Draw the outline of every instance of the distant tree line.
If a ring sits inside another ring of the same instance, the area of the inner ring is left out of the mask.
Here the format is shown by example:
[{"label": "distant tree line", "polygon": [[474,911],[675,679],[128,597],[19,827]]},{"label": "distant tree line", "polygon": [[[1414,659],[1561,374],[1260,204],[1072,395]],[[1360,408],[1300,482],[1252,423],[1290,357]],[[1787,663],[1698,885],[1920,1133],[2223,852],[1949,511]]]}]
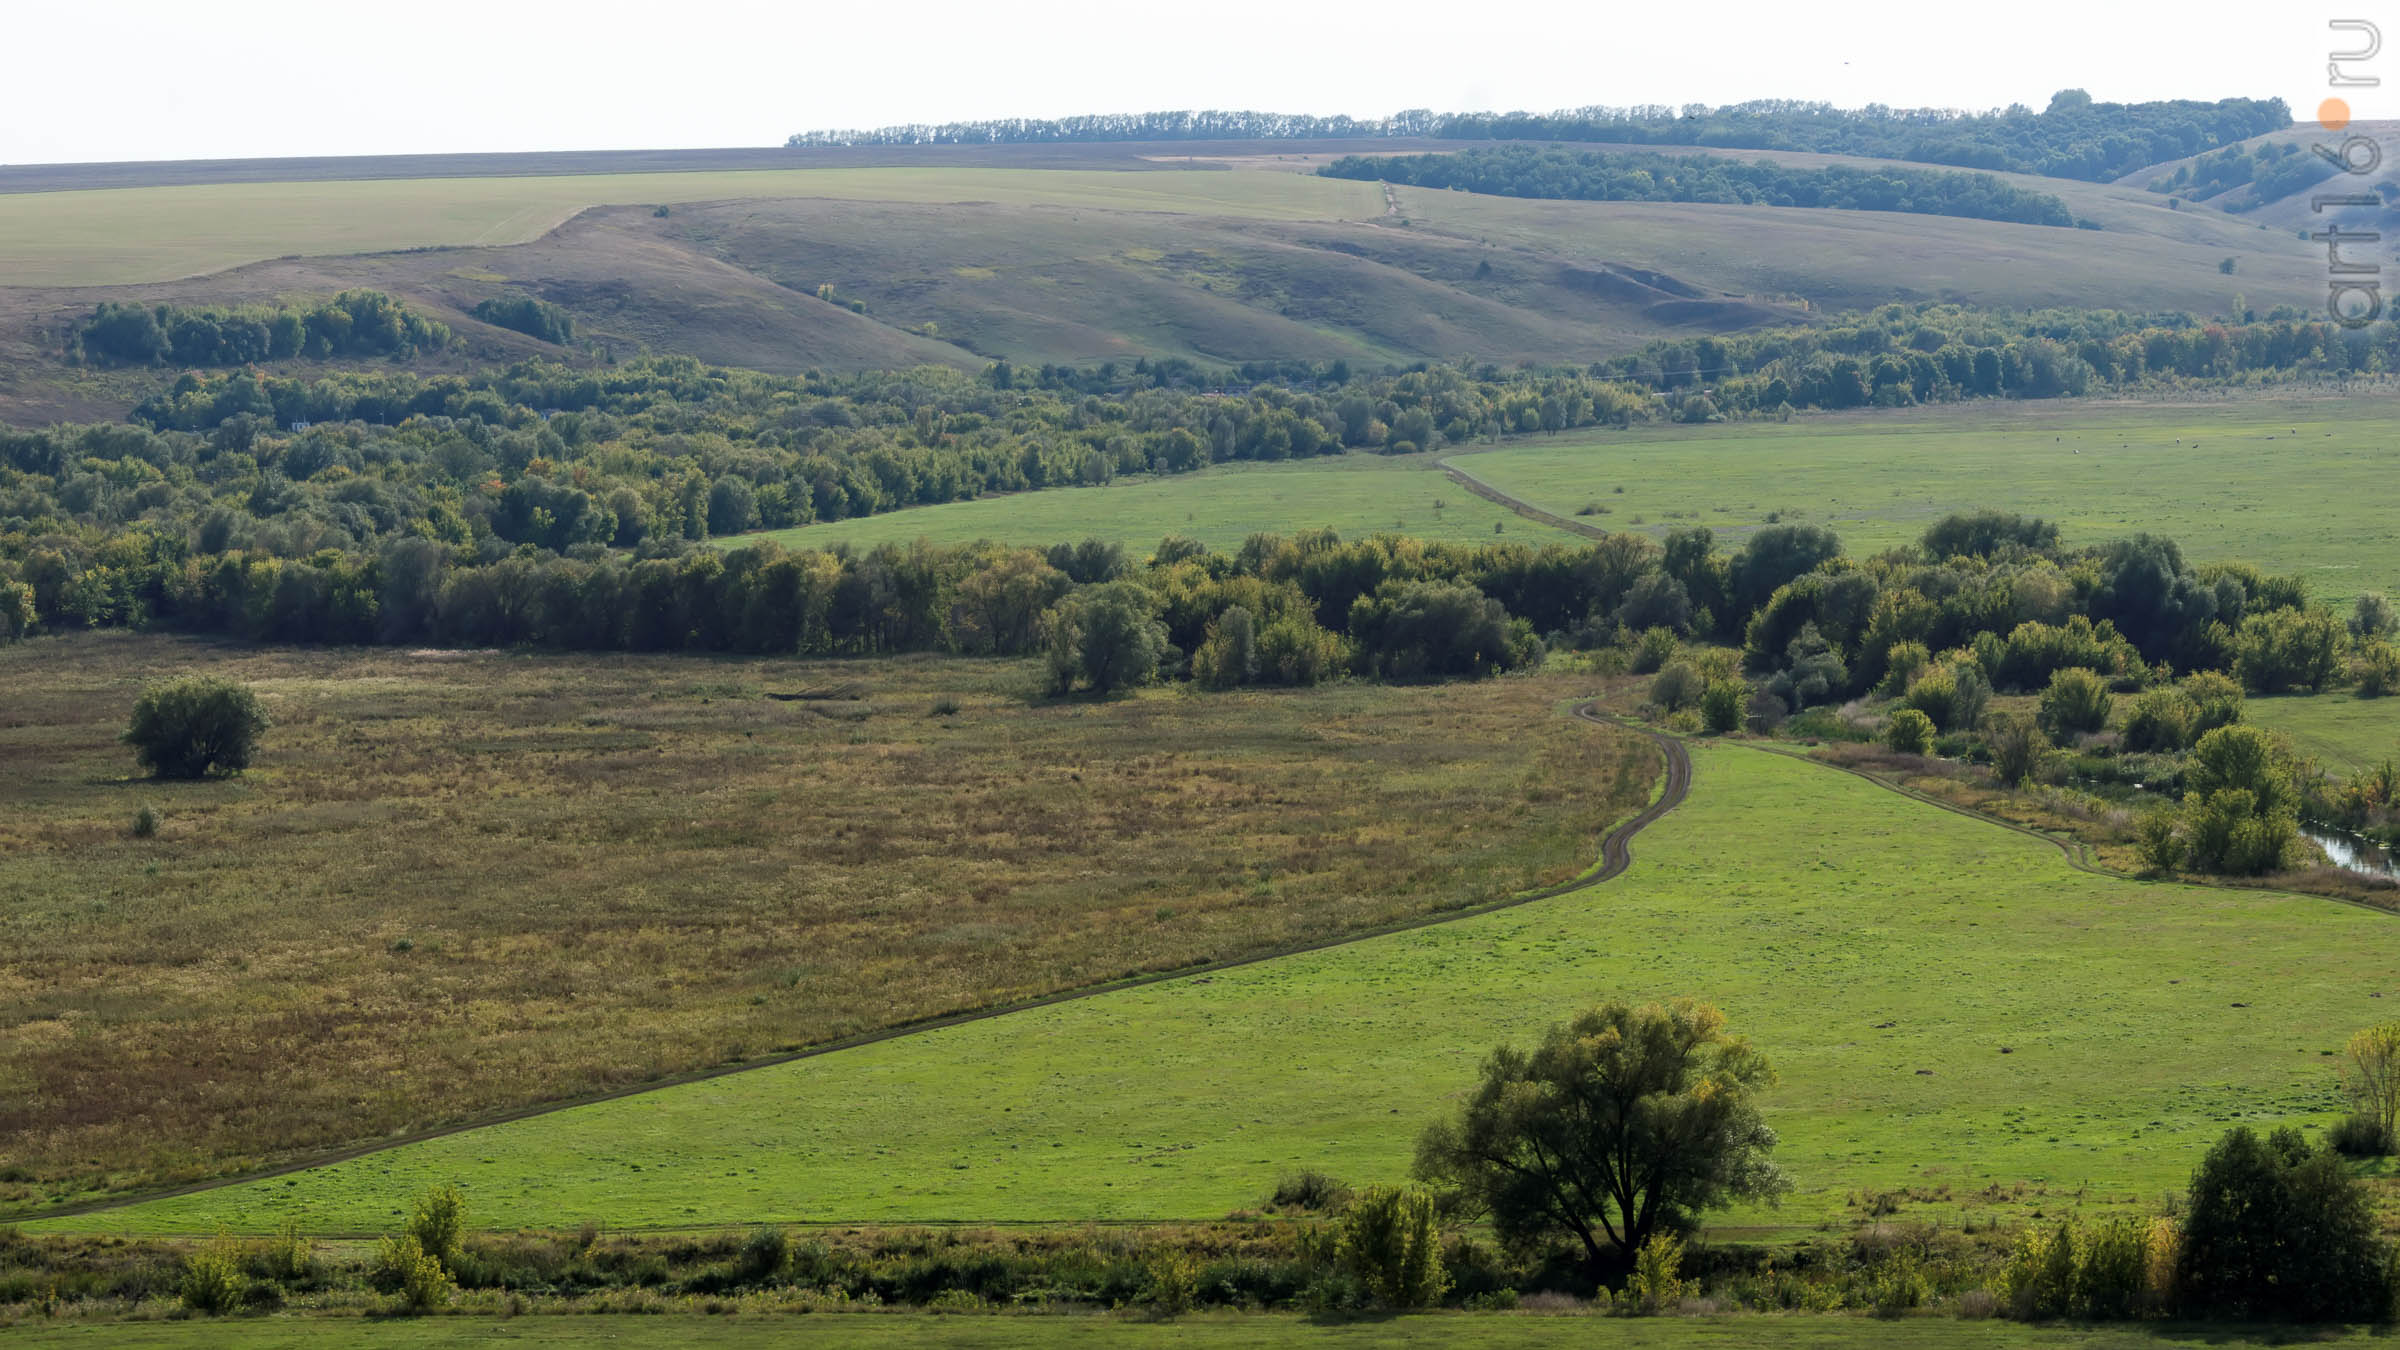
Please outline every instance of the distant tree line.
[{"label": "distant tree line", "polygon": [[1655,415],[1689,421],[1794,409],[1900,406],[1988,397],[2044,399],[2163,384],[2260,382],[2291,375],[2338,377],[2400,370],[2400,326],[2386,320],[2351,330],[2286,307],[2249,323],[2206,322],[2188,314],[2094,310],[1992,311],[1939,303],[1894,304],[1819,325],[1659,341],[1589,368],[1591,374],[1662,392]]},{"label": "distant tree line", "polygon": [[2281,99],[2175,100],[2128,104],[2095,102],[2082,90],[2064,90],[2039,113],[2022,105],[1975,114],[1951,109],[1836,108],[1822,103],[1768,99],[1733,105],[1589,107],[1543,114],[1525,112],[1441,114],[1415,109],[1384,119],[1321,118],[1250,112],[1177,112],[896,126],[867,131],[808,132],[788,138],[791,146],[1020,143],[1139,140],[1433,137],[1467,140],[1569,141],[1834,153],[2098,181],[2289,127],[2291,110]]},{"label": "distant tree line", "polygon": [[1525,198],[1615,201],[1731,203],[1928,214],[2065,227],[2078,223],[2065,204],[2053,195],[2020,189],[1988,174],[1897,167],[1870,170],[1841,166],[1803,168],[1705,155],[1672,156],[1653,152],[1577,151],[1554,146],[1511,145],[1414,156],[1346,156],[1320,169],[1321,176],[1397,183]]},{"label": "distant tree line", "polygon": [[1056,119],[1004,119],[933,124],[913,123],[866,129],[809,131],[789,136],[788,147],[874,145],[997,144],[1145,141],[1336,139],[1408,137],[1433,134],[1442,119],[1428,110],[1412,110],[1377,119],[1229,110],[1182,111],[1129,114],[1095,114]]},{"label": "distant tree line", "polygon": [[2177,100],[2127,104],[2095,102],[2082,90],[2064,90],[2039,113],[2021,105],[1980,114],[1928,109],[1898,110],[1874,104],[1854,111],[1795,101],[1768,100],[1721,107],[1588,108],[1553,114],[1458,115],[1445,119],[1435,135],[1466,139],[1520,139],[1787,150],[1846,154],[2103,182],[2150,164],[2178,158],[2291,126],[2290,108],[2280,99]]},{"label": "distant tree line", "polygon": [[454,337],[448,326],[415,313],[385,293],[354,289],[307,307],[243,307],[223,309],[103,302],[71,331],[67,344],[68,358],[99,366],[176,365],[199,367],[237,366],[300,357],[315,359],[374,356],[405,358],[448,346]]},{"label": "distant tree line", "polygon": [[574,330],[571,316],[560,306],[523,294],[511,294],[479,301],[471,312],[479,320],[554,344],[565,345],[573,342]]}]

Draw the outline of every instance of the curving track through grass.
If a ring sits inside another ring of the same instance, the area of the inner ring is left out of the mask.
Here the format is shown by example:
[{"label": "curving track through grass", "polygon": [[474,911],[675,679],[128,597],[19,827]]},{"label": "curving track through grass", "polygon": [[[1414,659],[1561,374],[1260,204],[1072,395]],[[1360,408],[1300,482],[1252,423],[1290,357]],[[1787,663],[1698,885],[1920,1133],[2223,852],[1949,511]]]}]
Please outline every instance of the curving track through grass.
[{"label": "curving track through grass", "polygon": [[[2339,1108],[2329,1049],[2385,1006],[2400,940],[2388,917],[2290,895],[2121,880],[2077,870],[2053,840],[2002,830],[1801,759],[1713,743],[1674,748],[1661,800],[1614,831],[1598,870],[1616,883],[1262,962],[1194,974],[407,1146],[295,1175],[32,1226],[154,1233],[265,1229],[290,1216],[314,1232],[374,1232],[418,1186],[451,1179],[467,1186],[479,1223],[683,1227],[742,1222],[1063,1222],[1211,1217],[1255,1200],[1283,1170],[1318,1165],[1356,1182],[1401,1177],[1414,1134],[1498,1040],[1520,1040],[1592,997],[1708,996],[1771,1051],[1784,1075],[1768,1106],[1801,1189],[1780,1214],[1736,1214],[1734,1223],[1791,1231],[1853,1222],[1857,1194],[1907,1188],[1936,1216],[1971,1202],[1997,1220],[2084,1203],[2141,1202],[2174,1185],[2227,1122],[2321,1121]],[[1645,866],[1629,869],[1634,831],[1645,832]]]},{"label": "curving track through grass", "polygon": [[1568,881],[1522,893],[1497,902],[1439,912],[1315,942],[1287,946],[1246,956],[1117,980],[1020,1001],[893,1026],[782,1055],[770,1056],[610,1092],[539,1105],[474,1121],[409,1134],[299,1160],[238,1177],[214,1179],[137,1195],[56,1208],[45,1219],[87,1215],[278,1178],[365,1158],[399,1148],[719,1078],[773,1068],[867,1046],[1173,980],[1190,979],[1484,915],[1580,890],[1618,876],[1631,864],[1630,839],[1687,799],[1692,777],[1691,759],[1681,740],[1600,710],[1596,700],[1586,700],[1571,707],[1571,715],[1595,725],[1614,727],[1646,738],[1659,749],[1663,763],[1662,789],[1648,807],[1603,831],[1595,867]]}]

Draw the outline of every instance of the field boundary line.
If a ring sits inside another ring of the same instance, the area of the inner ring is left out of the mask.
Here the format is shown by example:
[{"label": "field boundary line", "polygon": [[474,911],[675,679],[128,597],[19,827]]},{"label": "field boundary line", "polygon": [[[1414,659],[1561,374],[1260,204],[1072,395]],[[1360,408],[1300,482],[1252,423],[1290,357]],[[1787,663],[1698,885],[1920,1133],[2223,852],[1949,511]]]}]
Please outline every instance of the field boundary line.
[{"label": "field boundary line", "polygon": [[1650,741],[1665,762],[1659,793],[1639,811],[1604,830],[1595,864],[1566,881],[1481,904],[1434,912],[1369,929],[1247,955],[1136,975],[1031,998],[909,1021],[791,1051],[503,1112],[471,1121],[410,1132],[245,1173],[135,1194],[1,1216],[5,1222],[44,1221],[76,1217],[256,1182],[356,1160],[411,1145],[589,1106],[775,1067],[876,1044],[1171,981],[1207,975],[1461,921],[1577,892],[1613,879],[1632,865],[1631,838],[1687,799],[1694,771],[1682,739],[1599,709],[1597,698],[1574,703],[1568,714],[1587,723],[1629,731]]},{"label": "field boundary line", "polygon": [[1446,457],[1435,461],[1447,476],[1474,495],[1494,503],[1521,516],[1586,538],[1603,539],[1608,537],[1609,531],[1555,514],[1505,492],[1450,462]]}]

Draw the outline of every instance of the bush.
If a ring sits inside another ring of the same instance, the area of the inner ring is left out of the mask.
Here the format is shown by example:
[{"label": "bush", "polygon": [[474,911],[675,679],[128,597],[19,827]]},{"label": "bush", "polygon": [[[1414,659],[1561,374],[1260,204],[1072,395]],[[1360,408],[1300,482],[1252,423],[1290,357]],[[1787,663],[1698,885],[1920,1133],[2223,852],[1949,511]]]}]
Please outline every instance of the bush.
[{"label": "bush", "polygon": [[1893,645],[1885,656],[1885,672],[1877,691],[1887,696],[1895,697],[1905,694],[1917,676],[1925,670],[1931,661],[1930,653],[1921,642],[1903,641]]},{"label": "bush", "polygon": [[1968,659],[1954,658],[1940,665],[1930,667],[1912,684],[1903,699],[1904,704],[1923,713],[1942,731],[1971,731],[1980,725],[1991,696],[1990,684],[1978,666]]},{"label": "bush", "polygon": [[228,1235],[222,1234],[188,1257],[179,1295],[184,1306],[196,1312],[214,1314],[238,1311],[244,1303],[246,1286],[239,1245]]},{"label": "bush", "polygon": [[2121,747],[2127,751],[2167,753],[2182,750],[2191,744],[2200,715],[2199,708],[2188,695],[2176,688],[2146,690],[2135,699],[2128,711],[2121,730]]},{"label": "bush", "polygon": [[744,1243],[740,1255],[740,1271],[745,1282],[763,1283],[781,1278],[790,1262],[791,1249],[788,1236],[781,1228],[771,1225],[759,1227]]},{"label": "bush", "polygon": [[1710,680],[1701,694],[1700,704],[1703,720],[1709,731],[1715,734],[1725,734],[1739,730],[1744,723],[1746,698],[1749,692],[1748,686],[1739,679],[1722,679]]},{"label": "bush", "polygon": [[2039,767],[2046,751],[2045,739],[2036,723],[2020,714],[1998,714],[1991,717],[1987,732],[1987,741],[1994,769],[2003,783],[2012,787],[2024,784]]},{"label": "bush", "polygon": [[1914,708],[1902,708],[1893,713],[1887,726],[1884,738],[1886,746],[1895,753],[1923,755],[1931,748],[1935,730],[1933,722],[1925,713]]},{"label": "bush", "polygon": [[159,815],[153,806],[144,803],[136,812],[131,827],[132,837],[145,839],[155,837],[159,823]]},{"label": "bush", "polygon": [[455,1264],[458,1256],[466,1209],[464,1196],[456,1186],[443,1185],[426,1189],[416,1199],[407,1235],[417,1243],[421,1251],[447,1268]]},{"label": "bush", "polygon": [[1156,1251],[1147,1263],[1147,1275],[1141,1300],[1162,1316],[1175,1317],[1190,1310],[1197,1302],[1199,1291],[1199,1266],[1190,1254],[1167,1246]]},{"label": "bush", "polygon": [[2379,1119],[2371,1114],[2362,1112],[2349,1115],[2326,1131],[2327,1146],[2345,1157],[2358,1158],[2384,1157],[2394,1153],[2394,1140]]},{"label": "bush", "polygon": [[1698,701],[1705,687],[1704,680],[1695,667],[1686,662],[1678,661],[1661,670],[1651,685],[1650,700],[1661,709],[1671,713],[1693,705]]},{"label": "bush", "polygon": [[237,773],[248,767],[268,719],[253,692],[246,685],[215,677],[191,676],[152,686],[138,698],[123,740],[134,748],[138,762],[158,778],[197,779],[216,773]]},{"label": "bush", "polygon": [[2056,744],[2067,744],[2080,735],[2098,732],[2105,727],[2113,706],[2108,684],[2092,671],[2078,667],[2067,667],[2054,672],[2038,703],[2040,723]]},{"label": "bush", "polygon": [[1313,1169],[1304,1169],[1282,1179],[1268,1198],[1268,1204],[1275,1209],[1325,1212],[1337,1209],[1349,1201],[1351,1190],[1329,1174]]},{"label": "bush", "polygon": [[1694,1284],[1680,1279],[1683,1250],[1682,1240],[1673,1233],[1661,1232],[1654,1235],[1639,1248],[1626,1289],[1629,1310],[1638,1314],[1653,1314],[1674,1309],[1695,1288]]},{"label": "bush", "polygon": [[417,1311],[448,1304],[454,1285],[442,1262],[425,1250],[414,1232],[384,1239],[380,1249],[375,1276],[375,1283],[397,1294],[403,1307]]},{"label": "bush", "polygon": [[1676,654],[1681,642],[1672,630],[1662,627],[1653,627],[1642,632],[1636,642],[1630,666],[1633,674],[1648,674],[1659,671]]},{"label": "bush", "polygon": [[2202,671],[2186,678],[2179,686],[2197,710],[2192,732],[2193,741],[2217,728],[2241,723],[2244,712],[2245,695],[2240,685],[2227,675],[2214,671]]},{"label": "bush", "polygon": [[571,316],[559,306],[522,294],[484,299],[471,310],[474,317],[487,323],[522,333],[553,344],[564,345],[573,341],[574,329]]},{"label": "bush", "polygon": [[1379,1305],[1396,1309],[1422,1308],[1436,1305],[1448,1283],[1441,1260],[1432,1196],[1420,1190],[1375,1185],[1362,1192],[1345,1212],[1339,1226],[1336,1251],[1339,1261]]},{"label": "bush", "polygon": [[2370,641],[2360,648],[2352,670],[2359,696],[2365,698],[2380,698],[2400,690],[2400,648],[2387,641]]}]

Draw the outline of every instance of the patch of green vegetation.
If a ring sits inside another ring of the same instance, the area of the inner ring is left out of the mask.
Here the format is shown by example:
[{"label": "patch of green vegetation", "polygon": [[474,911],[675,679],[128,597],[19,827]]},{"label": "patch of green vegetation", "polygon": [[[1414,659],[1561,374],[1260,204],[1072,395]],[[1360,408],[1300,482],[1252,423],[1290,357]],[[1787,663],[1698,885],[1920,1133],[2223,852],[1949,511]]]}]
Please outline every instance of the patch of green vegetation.
[{"label": "patch of green vegetation", "polygon": [[[106,632],[0,645],[0,681],[17,690],[0,731],[0,1104],[0,1214],[37,1207],[54,1195],[154,1187],[797,1048],[917,1019],[1324,938],[1567,880],[1591,862],[1597,832],[1647,799],[1659,762],[1648,743],[1555,714],[1587,681],[1545,674],[1458,687],[1342,684],[1298,694],[1149,692],[1107,701],[1037,702],[1035,663],[963,659],[841,662],[408,650],[266,649]],[[200,782],[138,780],[133,750],[118,739],[146,685],[197,673],[253,689],[272,720],[241,777]]]},{"label": "patch of green vegetation", "polygon": [[[1459,1347],[1465,1350],[1566,1347],[1633,1350],[1752,1347],[1780,1350],[2052,1350],[2153,1350],[2199,1337],[2220,1350],[2289,1344],[2281,1333],[2182,1325],[2103,1328],[1930,1318],[1879,1320],[1849,1316],[1758,1316],[1607,1319],[1570,1315],[1468,1313],[1333,1322],[1287,1315],[1219,1315],[1164,1321],[1138,1317],[863,1313],[780,1317],[650,1317],[639,1320],[639,1341],[646,1345],[746,1350],[750,1347],[971,1347],[1010,1350],[1083,1345],[1167,1350],[1274,1345],[1341,1349],[1400,1346]],[[633,1332],[620,1319],[600,1317],[361,1319],[282,1316],[159,1323],[27,1323],[8,1328],[10,1344],[38,1349],[103,1345],[132,1348],[291,1350],[359,1346],[404,1350],[437,1345],[580,1346],[623,1343]],[[2363,1344],[2374,1339],[2368,1332],[2334,1330],[2309,1333],[2309,1345]]]},{"label": "patch of green vegetation", "polygon": [[[438,1139],[287,1177],[34,1225],[38,1229],[149,1232],[265,1231],[291,1215],[316,1231],[375,1231],[409,1193],[455,1179],[485,1224],[711,1224],[766,1218],[816,1221],[1204,1217],[1256,1202],[1277,1175],[1317,1166],[1358,1184],[1402,1177],[1417,1134],[1497,1041],[1523,1041],[1597,996],[1709,998],[1776,1060],[1782,1081],[1764,1102],[1798,1189],[1779,1212],[1734,1213],[1752,1232],[1850,1225],[1864,1194],[1941,1215],[1969,1204],[1996,1220],[2081,1204],[2143,1201],[2175,1185],[2228,1123],[2327,1120],[2341,1105],[2328,1050],[2381,1007],[2400,933],[2390,917],[2295,895],[2121,881],[2072,870],[2053,847],[1794,760],[1713,744],[1696,748],[1693,797],[1637,839],[1633,870],[1602,887],[1475,919],[1068,1004]],[[1422,848],[1405,827],[1388,835],[1394,849]]]},{"label": "patch of green vegetation", "polygon": [[1056,488],[925,507],[716,541],[735,548],[765,538],[791,548],[826,548],[840,542],[864,549],[885,542],[967,543],[980,539],[1027,545],[1094,537],[1120,542],[1138,558],[1169,534],[1191,536],[1219,551],[1232,551],[1252,532],[1288,533],[1328,526],[1348,540],[1380,532],[1405,533],[1413,538],[1474,544],[1510,539],[1535,545],[1576,542],[1567,532],[1524,518],[1470,493],[1419,456],[1395,459],[1355,454],[1337,458],[1267,465],[1220,466],[1178,476],[1130,478],[1099,487]]},{"label": "patch of green vegetation", "polygon": [[1805,418],[1778,427],[1749,424],[1583,433],[1456,458],[1462,467],[1508,493],[1563,515],[1596,498],[1611,505],[1610,529],[1707,525],[1729,543],[1772,521],[1828,525],[1854,557],[1915,541],[1927,525],[1954,511],[1991,508],[2041,516],[2061,526],[2062,542],[2076,548],[2142,531],[2174,538],[2195,561],[2246,560],[2272,572],[2304,574],[2316,599],[2342,601],[2366,589],[2400,589],[2400,554],[2383,507],[2400,421],[2385,401],[2360,398],[2161,404],[1962,406],[1901,413]]},{"label": "patch of green vegetation", "polygon": [[2321,768],[2338,777],[2373,769],[2386,760],[2400,759],[2400,698],[2361,698],[2351,692],[2252,699],[2245,708],[2246,720],[2286,736],[2299,754],[2315,760]]}]

